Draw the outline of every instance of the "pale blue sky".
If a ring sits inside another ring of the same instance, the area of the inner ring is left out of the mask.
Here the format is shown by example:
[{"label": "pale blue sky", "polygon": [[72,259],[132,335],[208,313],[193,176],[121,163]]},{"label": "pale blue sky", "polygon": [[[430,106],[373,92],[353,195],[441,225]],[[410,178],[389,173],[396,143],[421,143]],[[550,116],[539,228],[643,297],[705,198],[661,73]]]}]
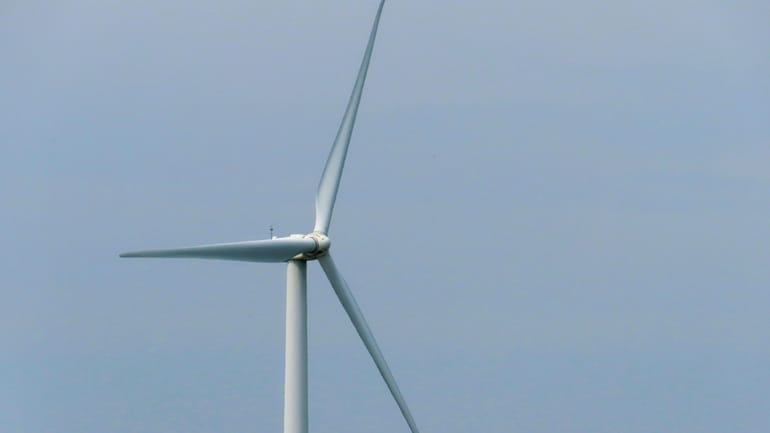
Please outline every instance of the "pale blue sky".
[{"label": "pale blue sky", "polygon": [[[423,432],[764,433],[770,430],[770,265],[770,31],[767,1],[540,2],[391,2],[386,5],[332,227],[335,258],[359,300]],[[314,190],[354,78],[377,3],[373,1],[9,1],[0,4],[0,228],[0,430],[4,433],[172,433],[281,431],[284,292],[284,266],[205,261],[118,260],[120,251],[267,237],[271,223],[282,234],[311,231]],[[311,431],[316,432],[405,432],[408,428],[317,266],[310,266]]]}]

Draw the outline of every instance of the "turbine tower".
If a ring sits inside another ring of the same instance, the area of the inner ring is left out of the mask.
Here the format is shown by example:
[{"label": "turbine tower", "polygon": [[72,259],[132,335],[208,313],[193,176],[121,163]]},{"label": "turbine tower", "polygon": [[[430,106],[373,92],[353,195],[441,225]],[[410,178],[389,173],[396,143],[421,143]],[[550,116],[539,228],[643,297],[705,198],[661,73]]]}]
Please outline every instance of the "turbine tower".
[{"label": "turbine tower", "polygon": [[334,205],[356,116],[364,85],[379,22],[385,0],[381,0],[377,11],[357,78],[340,126],[333,144],[317,189],[315,205],[315,224],[312,232],[305,235],[293,235],[263,240],[247,241],[124,253],[119,257],[194,258],[260,262],[287,263],[287,285],[284,408],[284,433],[308,433],[308,368],[307,345],[307,262],[315,260],[319,262],[339,300],[368,351],[397,404],[412,433],[419,432],[407,405],[367,323],[350,289],[338,269],[329,252],[331,244],[328,234]]}]

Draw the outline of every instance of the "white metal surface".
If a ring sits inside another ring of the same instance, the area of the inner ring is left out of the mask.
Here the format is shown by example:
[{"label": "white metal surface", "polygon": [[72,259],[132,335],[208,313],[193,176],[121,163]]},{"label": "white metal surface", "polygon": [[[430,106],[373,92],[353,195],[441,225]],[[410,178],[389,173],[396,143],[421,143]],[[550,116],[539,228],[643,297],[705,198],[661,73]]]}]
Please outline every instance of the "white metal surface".
[{"label": "white metal surface", "polygon": [[413,433],[419,433],[418,429],[394,378],[368,325],[353,295],[330,255],[326,254],[318,259],[342,305],[370,354],[410,428]]},{"label": "white metal surface", "polygon": [[137,251],[120,254],[120,257],[129,258],[194,258],[262,262],[284,262],[300,254],[313,252],[317,247],[317,242],[313,239],[302,237],[297,238],[287,237],[264,240],[224,243],[178,248]]},{"label": "white metal surface", "polygon": [[314,232],[328,234],[332,214],[350,140],[354,125],[372,53],[380,18],[385,0],[381,0],[378,8],[365,52],[350,99],[328,158],[319,184],[316,196],[316,218]]},{"label": "white metal surface", "polygon": [[307,262],[302,260],[292,260],[288,262],[287,271],[285,348],[284,419],[284,433],[308,433],[308,367],[307,344]]}]

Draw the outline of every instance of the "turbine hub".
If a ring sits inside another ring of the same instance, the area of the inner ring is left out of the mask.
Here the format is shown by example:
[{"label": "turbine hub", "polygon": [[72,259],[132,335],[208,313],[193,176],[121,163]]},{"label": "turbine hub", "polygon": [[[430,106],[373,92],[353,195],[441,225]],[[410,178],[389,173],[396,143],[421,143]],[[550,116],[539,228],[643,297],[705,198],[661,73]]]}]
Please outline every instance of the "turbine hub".
[{"label": "turbine hub", "polygon": [[331,245],[330,239],[324,234],[317,232],[313,232],[306,235],[293,235],[289,236],[314,240],[316,248],[313,251],[297,255],[294,259],[305,260],[314,260],[326,254]]}]

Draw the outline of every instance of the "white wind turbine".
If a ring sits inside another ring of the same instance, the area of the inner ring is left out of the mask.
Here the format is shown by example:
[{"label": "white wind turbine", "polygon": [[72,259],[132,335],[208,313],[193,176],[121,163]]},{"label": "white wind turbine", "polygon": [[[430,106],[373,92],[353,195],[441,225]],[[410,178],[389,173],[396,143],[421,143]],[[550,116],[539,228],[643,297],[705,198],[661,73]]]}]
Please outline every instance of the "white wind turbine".
[{"label": "white wind turbine", "polygon": [[378,8],[359,72],[343,118],[320,180],[316,196],[316,216],[314,230],[310,234],[268,239],[124,253],[122,257],[196,258],[259,262],[287,262],[287,292],[284,409],[284,433],[308,433],[307,299],[307,261],[318,260],[342,305],[362,340],[413,433],[418,433],[418,429],[371,331],[348,286],[328,252],[331,244],[328,234],[332,213],[359,104],[372,52],[378,25],[385,0],[381,0]]}]

